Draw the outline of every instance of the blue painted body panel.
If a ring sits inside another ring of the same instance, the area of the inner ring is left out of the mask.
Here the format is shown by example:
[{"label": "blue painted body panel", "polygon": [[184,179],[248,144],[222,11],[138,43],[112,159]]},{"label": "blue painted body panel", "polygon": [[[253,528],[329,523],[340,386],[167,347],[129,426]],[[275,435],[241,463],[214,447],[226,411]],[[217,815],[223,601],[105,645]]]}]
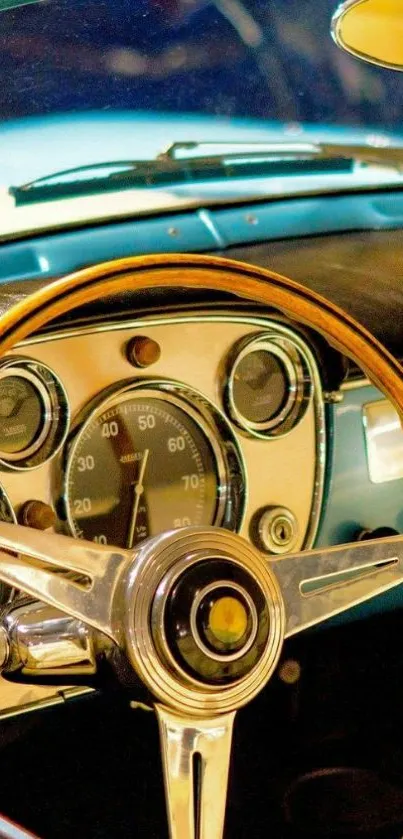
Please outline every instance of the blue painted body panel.
[{"label": "blue painted body panel", "polygon": [[[343,401],[328,407],[329,448],[328,452],[326,502],[322,512],[321,522],[316,542],[316,547],[347,543],[355,540],[361,530],[389,526],[403,533],[403,478],[383,483],[372,483],[369,478],[363,422],[363,405],[385,397],[374,387],[369,385],[344,392]],[[398,587],[390,592],[348,612],[333,621],[340,622],[364,617],[369,614],[403,606],[403,587]]]},{"label": "blue painted body panel", "polygon": [[204,252],[238,244],[306,236],[315,234],[362,229],[388,229],[401,227],[403,223],[403,192],[385,192],[335,196],[322,196],[238,206],[226,209],[194,211],[157,218],[142,219],[41,236],[23,242],[3,244],[0,250],[0,282],[22,278],[43,278],[59,275],[100,261],[132,255],[162,252]]},{"label": "blue painted body panel", "polygon": [[331,429],[332,437],[329,457],[328,472],[331,477],[328,487],[327,503],[322,515],[320,532],[317,541],[318,546],[354,541],[357,533],[365,528],[373,529],[382,526],[389,526],[403,533],[403,478],[383,483],[372,483],[369,479],[363,422],[363,404],[385,398],[376,388],[369,385],[344,392],[342,401],[331,408]]}]

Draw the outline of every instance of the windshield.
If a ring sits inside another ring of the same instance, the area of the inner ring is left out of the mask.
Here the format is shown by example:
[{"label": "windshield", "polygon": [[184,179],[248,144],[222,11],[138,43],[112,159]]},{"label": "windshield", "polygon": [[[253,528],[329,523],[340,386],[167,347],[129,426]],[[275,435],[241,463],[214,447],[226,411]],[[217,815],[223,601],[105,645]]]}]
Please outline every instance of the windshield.
[{"label": "windshield", "polygon": [[3,11],[0,16],[0,51],[1,69],[0,118],[6,120],[26,116],[77,112],[127,110],[138,112],[198,113],[226,117],[249,117],[279,120],[297,128],[300,122],[400,130],[403,108],[403,87],[400,72],[375,68],[341,52],[332,41],[329,32],[336,0],[43,0],[37,3]]}]

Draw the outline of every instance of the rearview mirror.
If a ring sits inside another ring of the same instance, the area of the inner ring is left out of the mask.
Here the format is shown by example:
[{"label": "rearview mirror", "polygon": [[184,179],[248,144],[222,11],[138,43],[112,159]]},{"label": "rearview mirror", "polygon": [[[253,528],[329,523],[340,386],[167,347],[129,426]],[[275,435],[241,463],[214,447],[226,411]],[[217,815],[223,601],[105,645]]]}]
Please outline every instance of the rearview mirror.
[{"label": "rearview mirror", "polygon": [[337,9],[332,19],[331,33],[338,46],[355,56],[369,62],[396,70],[403,70],[403,0],[346,0]]}]

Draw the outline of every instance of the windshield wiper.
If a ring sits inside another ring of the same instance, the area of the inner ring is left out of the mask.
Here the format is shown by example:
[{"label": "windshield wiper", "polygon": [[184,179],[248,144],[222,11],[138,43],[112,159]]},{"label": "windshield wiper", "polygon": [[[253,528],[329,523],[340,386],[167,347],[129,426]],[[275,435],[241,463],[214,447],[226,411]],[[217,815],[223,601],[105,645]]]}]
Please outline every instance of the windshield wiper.
[{"label": "windshield wiper", "polygon": [[[386,166],[395,168],[399,171],[403,171],[403,146],[390,146],[386,144],[379,145],[334,143],[322,142],[303,142],[287,143],[277,142],[269,143],[265,141],[254,142],[242,141],[209,141],[198,141],[176,142],[170,145],[166,151],[159,155],[159,159],[168,158],[177,160],[182,159],[189,159],[189,152],[195,153],[191,158],[202,159],[206,157],[203,153],[203,149],[220,149],[214,156],[240,157],[243,149],[249,158],[258,158],[263,152],[276,157],[282,157],[293,158],[303,156],[307,159],[328,160],[343,159],[353,163]],[[224,148],[228,149],[229,153],[225,154]]]},{"label": "windshield wiper", "polygon": [[256,178],[302,174],[349,172],[358,164],[390,167],[399,172],[403,171],[403,147],[377,147],[373,146],[299,142],[292,143],[191,141],[175,143],[152,160],[115,161],[79,166],[39,178],[23,185],[10,187],[9,192],[14,198],[17,206],[44,201],[125,189],[170,187],[214,180],[241,178]]}]

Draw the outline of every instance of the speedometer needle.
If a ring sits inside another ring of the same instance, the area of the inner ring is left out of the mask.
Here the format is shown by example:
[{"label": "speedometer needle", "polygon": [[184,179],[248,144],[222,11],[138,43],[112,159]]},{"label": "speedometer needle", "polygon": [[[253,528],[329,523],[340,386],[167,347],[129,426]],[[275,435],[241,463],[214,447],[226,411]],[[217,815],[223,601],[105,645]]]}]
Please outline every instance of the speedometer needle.
[{"label": "speedometer needle", "polygon": [[133,484],[133,499],[127,542],[127,548],[130,549],[133,547],[136,523],[141,496],[144,491],[144,477],[149,454],[149,449],[144,450],[143,457],[142,456],[140,471],[137,482]]}]

